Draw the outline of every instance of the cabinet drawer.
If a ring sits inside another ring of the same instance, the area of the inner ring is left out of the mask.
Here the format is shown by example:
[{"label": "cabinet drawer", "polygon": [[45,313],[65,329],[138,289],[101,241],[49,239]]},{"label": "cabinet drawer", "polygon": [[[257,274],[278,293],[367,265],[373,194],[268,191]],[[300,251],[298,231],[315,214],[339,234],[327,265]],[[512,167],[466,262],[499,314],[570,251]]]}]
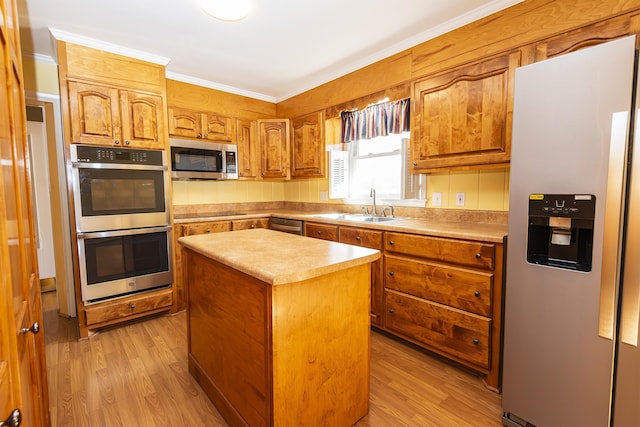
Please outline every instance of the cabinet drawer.
[{"label": "cabinet drawer", "polygon": [[183,235],[185,236],[219,232],[230,231],[231,229],[231,221],[216,221],[214,222],[203,222],[187,224],[183,224]]},{"label": "cabinet drawer", "polygon": [[468,313],[407,295],[391,291],[385,291],[386,325],[388,329],[417,343],[423,344],[434,351],[451,356],[455,359],[488,369],[490,364],[489,359],[491,319]]},{"label": "cabinet drawer", "polygon": [[254,229],[257,228],[269,228],[269,218],[256,218],[258,219],[236,220],[232,220],[232,230]]},{"label": "cabinet drawer", "polygon": [[318,238],[326,240],[334,241],[338,241],[338,226],[334,225],[321,224],[317,223],[310,223],[306,222],[305,225],[305,236]]},{"label": "cabinet drawer", "polygon": [[94,306],[90,306],[86,308],[86,322],[88,326],[96,324],[129,317],[133,318],[138,317],[144,314],[171,308],[172,302],[172,288],[157,291],[117,300],[113,302],[107,302]]},{"label": "cabinet drawer", "polygon": [[349,244],[380,250],[382,249],[382,231],[369,230],[349,227],[340,227],[339,232],[339,242]]},{"label": "cabinet drawer", "polygon": [[385,251],[399,253],[417,257],[421,257],[463,265],[493,270],[495,262],[495,244],[471,241],[455,240],[451,239],[387,232],[384,237]]},{"label": "cabinet drawer", "polygon": [[493,274],[488,272],[481,272],[424,261],[393,256],[385,254],[385,288],[391,289],[450,306],[484,316],[491,317]]}]

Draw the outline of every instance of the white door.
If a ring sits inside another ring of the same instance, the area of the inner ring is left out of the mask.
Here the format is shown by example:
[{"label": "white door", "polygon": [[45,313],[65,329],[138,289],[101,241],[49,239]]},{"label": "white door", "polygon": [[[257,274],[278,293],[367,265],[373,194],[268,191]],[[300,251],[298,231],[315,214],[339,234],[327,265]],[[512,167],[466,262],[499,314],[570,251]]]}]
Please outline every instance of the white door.
[{"label": "white door", "polygon": [[34,196],[36,215],[36,231],[38,263],[40,279],[56,278],[51,211],[49,169],[46,128],[44,120],[44,112],[42,108],[29,106],[27,126],[31,165],[32,189]]}]

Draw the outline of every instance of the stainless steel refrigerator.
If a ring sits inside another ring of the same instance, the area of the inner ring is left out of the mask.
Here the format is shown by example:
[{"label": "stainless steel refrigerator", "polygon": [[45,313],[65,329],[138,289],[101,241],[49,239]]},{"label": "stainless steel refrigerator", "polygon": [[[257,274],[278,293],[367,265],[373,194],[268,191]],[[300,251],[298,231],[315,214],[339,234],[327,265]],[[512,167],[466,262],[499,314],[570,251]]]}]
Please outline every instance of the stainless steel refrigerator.
[{"label": "stainless steel refrigerator", "polygon": [[629,427],[640,426],[640,351],[639,347],[640,273],[640,131],[636,92],[638,85],[635,37],[628,37],[518,68],[515,80],[505,303],[503,377],[503,424],[507,426],[604,426]]}]

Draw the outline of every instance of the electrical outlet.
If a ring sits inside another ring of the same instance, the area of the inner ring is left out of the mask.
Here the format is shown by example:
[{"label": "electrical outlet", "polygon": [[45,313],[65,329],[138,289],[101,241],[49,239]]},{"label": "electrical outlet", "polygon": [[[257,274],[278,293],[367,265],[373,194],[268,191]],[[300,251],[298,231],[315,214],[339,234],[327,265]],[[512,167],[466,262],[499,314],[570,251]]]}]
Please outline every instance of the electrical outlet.
[{"label": "electrical outlet", "polygon": [[433,192],[432,195],[431,205],[434,207],[438,207],[442,206],[442,193],[440,192]]},{"label": "electrical outlet", "polygon": [[328,192],[326,191],[320,191],[320,200],[323,201],[327,201],[328,199]]},{"label": "electrical outlet", "polygon": [[456,193],[456,206],[464,206],[465,204],[465,193],[461,192],[460,193]]}]

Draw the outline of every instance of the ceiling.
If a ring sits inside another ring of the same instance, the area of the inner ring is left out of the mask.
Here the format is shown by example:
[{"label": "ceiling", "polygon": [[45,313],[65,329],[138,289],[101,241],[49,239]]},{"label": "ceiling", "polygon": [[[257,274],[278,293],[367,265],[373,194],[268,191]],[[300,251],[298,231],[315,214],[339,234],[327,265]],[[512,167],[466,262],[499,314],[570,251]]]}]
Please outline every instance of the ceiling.
[{"label": "ceiling", "polygon": [[252,8],[247,18],[237,22],[223,22],[203,13],[195,0],[20,0],[19,7],[23,56],[34,56],[37,61],[55,57],[55,38],[165,64],[168,78],[183,81],[272,102],[278,102],[512,5],[522,0],[289,0],[252,0]]}]

